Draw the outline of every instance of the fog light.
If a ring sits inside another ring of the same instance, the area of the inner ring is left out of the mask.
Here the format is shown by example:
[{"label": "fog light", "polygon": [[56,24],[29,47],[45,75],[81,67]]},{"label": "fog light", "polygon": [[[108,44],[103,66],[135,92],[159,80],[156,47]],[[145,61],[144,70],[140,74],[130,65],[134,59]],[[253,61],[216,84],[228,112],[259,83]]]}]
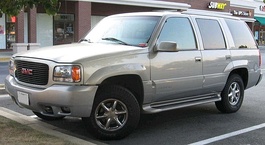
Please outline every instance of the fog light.
[{"label": "fog light", "polygon": [[51,106],[44,106],[44,111],[49,114],[53,114],[53,110]]},{"label": "fog light", "polygon": [[70,113],[71,112],[69,107],[61,107],[61,109],[63,112],[64,113]]}]

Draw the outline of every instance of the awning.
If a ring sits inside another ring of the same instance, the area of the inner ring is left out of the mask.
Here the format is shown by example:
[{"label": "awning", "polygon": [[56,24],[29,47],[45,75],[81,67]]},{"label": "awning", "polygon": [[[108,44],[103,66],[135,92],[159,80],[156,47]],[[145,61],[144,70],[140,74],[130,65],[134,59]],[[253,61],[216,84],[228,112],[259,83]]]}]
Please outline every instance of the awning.
[{"label": "awning", "polygon": [[265,25],[265,17],[253,17],[263,25]]},{"label": "awning", "polygon": [[155,0],[65,0],[68,1],[82,1],[86,2],[103,3],[112,4],[125,5],[138,6],[147,7],[162,8],[166,9],[181,10],[186,10],[192,6],[186,3],[169,2],[165,1]]}]

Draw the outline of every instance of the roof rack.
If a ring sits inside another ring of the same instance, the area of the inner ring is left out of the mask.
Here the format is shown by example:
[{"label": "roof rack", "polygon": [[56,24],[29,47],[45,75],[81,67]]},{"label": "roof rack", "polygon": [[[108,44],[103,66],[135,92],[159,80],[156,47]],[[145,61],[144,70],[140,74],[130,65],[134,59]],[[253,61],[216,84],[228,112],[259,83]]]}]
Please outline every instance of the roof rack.
[{"label": "roof rack", "polygon": [[188,9],[187,11],[183,11],[182,14],[198,15],[207,16],[217,17],[232,18],[236,18],[231,16],[233,16],[231,13],[227,12],[220,12],[210,11],[202,10]]}]

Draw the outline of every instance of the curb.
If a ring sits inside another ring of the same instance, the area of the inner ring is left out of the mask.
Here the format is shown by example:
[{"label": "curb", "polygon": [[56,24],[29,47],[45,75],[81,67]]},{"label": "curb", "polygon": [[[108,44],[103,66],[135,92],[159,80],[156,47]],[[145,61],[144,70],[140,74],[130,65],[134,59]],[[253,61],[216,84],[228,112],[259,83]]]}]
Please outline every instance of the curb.
[{"label": "curb", "polygon": [[90,145],[98,145],[96,144],[104,145],[104,143],[93,141],[94,143],[81,139],[76,137],[59,132],[60,128],[58,128],[49,124],[43,122],[33,118],[27,116],[13,111],[3,107],[0,107],[0,115],[24,125],[28,126],[34,129],[44,133],[47,134],[58,137],[65,140],[69,141],[75,144],[85,145],[83,144]]},{"label": "curb", "polygon": [[11,57],[1,57],[0,60],[0,62],[9,62],[10,58]]},{"label": "curb", "polygon": [[0,95],[5,94],[7,94],[7,91],[6,93],[4,84],[0,84]]}]

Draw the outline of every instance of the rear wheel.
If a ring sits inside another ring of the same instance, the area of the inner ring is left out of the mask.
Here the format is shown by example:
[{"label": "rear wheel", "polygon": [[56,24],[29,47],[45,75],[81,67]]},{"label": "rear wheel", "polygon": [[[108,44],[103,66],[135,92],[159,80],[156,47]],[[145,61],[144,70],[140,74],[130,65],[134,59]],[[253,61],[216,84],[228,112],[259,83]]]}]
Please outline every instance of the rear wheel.
[{"label": "rear wheel", "polygon": [[60,120],[64,118],[66,116],[55,116],[57,117],[53,116],[50,116],[44,115],[38,112],[33,111],[34,114],[40,118],[44,120],[52,121],[55,120]]},{"label": "rear wheel", "polygon": [[89,124],[89,130],[91,134],[98,138],[103,139],[119,139],[123,138],[131,133],[137,126],[139,121],[140,115],[140,108],[138,103],[135,97],[130,91],[125,88],[118,86],[110,86],[112,87],[107,87],[100,89],[96,96],[90,118],[83,118],[84,122]]},{"label": "rear wheel", "polygon": [[233,113],[239,110],[242,104],[244,96],[244,86],[242,78],[238,75],[236,74],[234,74],[229,77],[225,87],[222,92],[221,94],[222,100],[215,103],[218,110],[224,113]]}]

